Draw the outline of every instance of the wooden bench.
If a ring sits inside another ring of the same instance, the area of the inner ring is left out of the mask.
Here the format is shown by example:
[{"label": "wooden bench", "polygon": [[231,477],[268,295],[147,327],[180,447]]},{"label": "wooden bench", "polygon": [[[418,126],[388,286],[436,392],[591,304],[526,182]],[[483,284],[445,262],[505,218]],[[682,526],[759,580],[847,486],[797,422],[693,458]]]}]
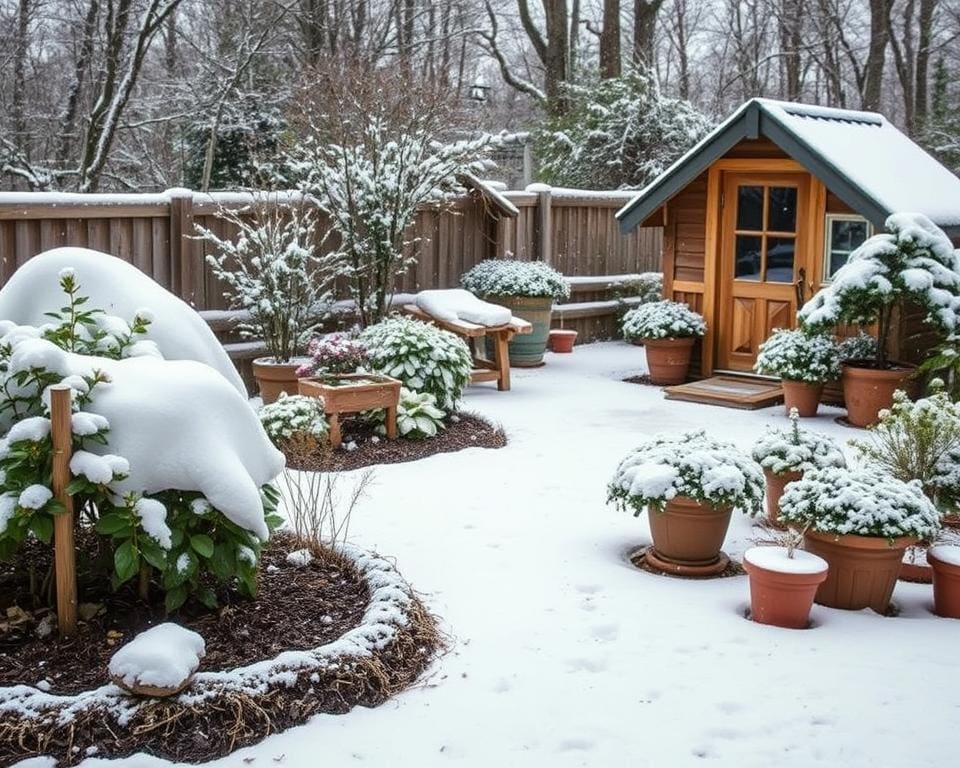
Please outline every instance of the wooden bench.
[{"label": "wooden bench", "polygon": [[[496,381],[500,391],[510,391],[510,372],[508,350],[508,343],[514,336],[532,333],[534,327],[529,322],[515,317],[507,324],[495,326],[483,326],[463,321],[451,322],[440,320],[431,316],[414,304],[406,304],[403,308],[405,312],[417,318],[449,331],[465,339],[470,347],[473,358],[474,369],[471,374],[471,383]],[[494,360],[487,359],[485,349],[480,349],[481,343],[488,336],[493,337]]]}]

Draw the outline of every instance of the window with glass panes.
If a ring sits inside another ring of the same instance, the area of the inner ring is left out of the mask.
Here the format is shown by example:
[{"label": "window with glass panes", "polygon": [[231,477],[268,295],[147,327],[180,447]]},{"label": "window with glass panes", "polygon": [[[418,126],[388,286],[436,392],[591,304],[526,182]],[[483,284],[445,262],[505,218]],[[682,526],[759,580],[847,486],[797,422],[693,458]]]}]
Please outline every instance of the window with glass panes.
[{"label": "window with glass panes", "polygon": [[826,218],[823,281],[828,283],[839,268],[847,263],[850,254],[872,235],[872,226],[865,218],[856,215],[842,214],[828,214]]},{"label": "window with glass panes", "polygon": [[793,282],[796,246],[798,189],[792,186],[739,185],[737,189],[737,211],[735,235],[735,279],[748,281],[786,283]]}]

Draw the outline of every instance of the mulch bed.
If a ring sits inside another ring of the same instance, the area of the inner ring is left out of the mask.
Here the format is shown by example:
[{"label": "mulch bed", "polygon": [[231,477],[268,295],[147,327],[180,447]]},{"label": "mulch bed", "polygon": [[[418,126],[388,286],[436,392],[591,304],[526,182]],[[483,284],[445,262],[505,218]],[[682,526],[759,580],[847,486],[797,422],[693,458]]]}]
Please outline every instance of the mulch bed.
[{"label": "mulch bed", "polygon": [[[506,435],[502,428],[493,425],[480,416],[461,412],[455,421],[448,421],[445,428],[432,438],[417,440],[401,438],[389,440],[377,434],[370,425],[359,419],[344,419],[343,424],[343,445],[338,449],[320,448],[305,460],[295,452],[285,451],[290,467],[319,471],[347,471],[378,464],[390,464],[414,461],[436,454],[460,451],[467,448],[478,447],[495,449],[504,447],[507,443]],[[352,443],[356,445],[352,448],[347,448]]]},{"label": "mulch bed", "polygon": [[[83,717],[69,725],[53,728],[11,721],[7,714],[0,724],[0,766],[33,754],[56,755],[68,765],[83,759],[86,747],[96,745],[98,756],[120,757],[141,751],[174,760],[195,762],[212,759],[259,740],[269,734],[300,723],[319,712],[343,714],[356,705],[375,706],[414,682],[442,646],[433,618],[417,600],[410,611],[411,621],[384,650],[370,658],[311,676],[303,673],[293,687],[279,687],[257,696],[232,693],[190,708],[168,700],[142,706],[125,729],[106,716]],[[296,568],[286,563],[286,554],[295,547],[290,535],[276,535],[263,554],[257,598],[250,600],[223,591],[219,610],[211,611],[189,602],[172,620],[203,635],[207,651],[200,671],[227,670],[276,656],[285,650],[307,650],[329,643],[360,624],[370,596],[365,581],[350,561],[332,552],[319,553],[307,567]],[[51,694],[73,694],[108,683],[106,667],[111,655],[137,632],[165,620],[162,608],[142,604],[131,589],[95,594],[96,585],[79,596],[83,605],[100,606],[99,611],[82,622],[77,639],[59,641],[56,631],[39,638],[37,626],[53,618],[47,609],[34,610],[29,599],[29,561],[38,573],[46,573],[50,547],[25,546],[14,562],[0,564],[0,685],[50,683]]]}]

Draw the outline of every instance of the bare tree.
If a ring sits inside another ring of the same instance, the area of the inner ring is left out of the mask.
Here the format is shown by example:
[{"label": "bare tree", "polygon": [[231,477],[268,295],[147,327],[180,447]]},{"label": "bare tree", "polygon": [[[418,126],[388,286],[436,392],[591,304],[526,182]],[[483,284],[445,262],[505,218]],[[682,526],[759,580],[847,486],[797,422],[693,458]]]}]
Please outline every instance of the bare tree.
[{"label": "bare tree", "polygon": [[604,0],[603,7],[602,30],[600,36],[599,67],[601,77],[608,78],[619,77],[621,73],[621,43],[620,0]]}]

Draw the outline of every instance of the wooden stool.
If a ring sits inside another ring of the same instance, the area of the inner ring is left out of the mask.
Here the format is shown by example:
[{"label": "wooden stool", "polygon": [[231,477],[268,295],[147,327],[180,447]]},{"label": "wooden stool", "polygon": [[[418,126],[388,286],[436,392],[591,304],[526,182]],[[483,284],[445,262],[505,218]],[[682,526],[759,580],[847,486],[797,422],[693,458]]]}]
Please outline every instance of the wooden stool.
[{"label": "wooden stool", "polygon": [[323,398],[324,411],[328,418],[330,442],[334,448],[340,447],[342,440],[342,432],[340,422],[340,413],[357,413],[369,410],[386,409],[386,434],[388,439],[397,439],[397,414],[401,384],[399,380],[377,374],[344,374],[332,377],[341,382],[348,382],[338,385],[326,383],[319,378],[304,378],[299,380],[298,390],[301,395]]}]

